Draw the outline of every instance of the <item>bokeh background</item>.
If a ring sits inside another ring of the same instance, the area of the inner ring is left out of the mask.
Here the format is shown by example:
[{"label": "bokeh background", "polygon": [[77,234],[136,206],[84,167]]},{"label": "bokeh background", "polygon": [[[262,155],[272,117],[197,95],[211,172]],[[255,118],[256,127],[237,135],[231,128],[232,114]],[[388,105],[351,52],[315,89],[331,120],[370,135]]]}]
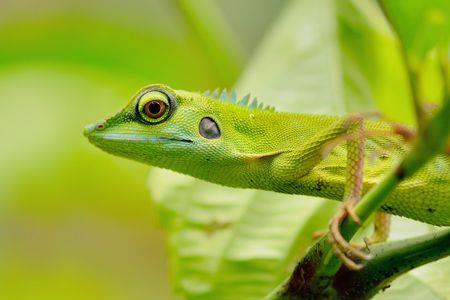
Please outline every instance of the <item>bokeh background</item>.
[{"label": "bokeh background", "polygon": [[[160,82],[188,90],[200,90],[232,86],[256,46],[285,2],[278,0],[235,0],[199,1],[200,9],[193,11],[187,1],[147,0],[64,0],[0,0],[0,299],[176,299],[170,287],[164,239],[146,184],[148,167],[107,155],[92,147],[81,134],[84,125],[118,111],[137,90],[146,84]],[[203,17],[196,15],[201,10]]]},{"label": "bokeh background", "polygon": [[[49,299],[181,299],[236,299],[260,299],[274,288],[288,275],[299,258],[313,242],[312,236],[315,231],[325,228],[338,203],[301,196],[225,188],[158,169],[149,167],[105,154],[89,144],[81,133],[85,125],[119,111],[137,90],[150,83],[164,83],[176,88],[198,91],[236,86],[240,95],[249,91],[283,111],[342,115],[353,111],[382,112],[387,118],[408,124],[415,124],[410,91],[398,41],[375,0],[65,0],[0,0],[0,299],[22,300]],[[420,75],[418,88],[421,100],[438,104],[442,101],[442,81],[437,50],[450,48],[450,5],[448,0],[385,0],[408,55]],[[443,299],[450,297],[450,257],[415,270],[400,278],[376,299]],[[402,218],[394,218],[392,240],[440,230],[435,227]]]}]

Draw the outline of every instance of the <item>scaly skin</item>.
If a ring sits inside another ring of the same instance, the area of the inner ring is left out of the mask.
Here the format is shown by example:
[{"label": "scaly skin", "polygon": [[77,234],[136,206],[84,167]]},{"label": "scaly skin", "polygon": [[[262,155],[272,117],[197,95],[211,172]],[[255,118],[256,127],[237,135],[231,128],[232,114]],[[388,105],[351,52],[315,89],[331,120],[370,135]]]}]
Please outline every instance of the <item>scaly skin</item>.
[{"label": "scaly skin", "polygon": [[[84,133],[94,145],[110,153],[158,167],[169,169],[215,183],[232,187],[260,189],[284,193],[316,196],[342,201],[345,187],[346,151],[345,143],[338,143],[328,156],[322,157],[326,146],[345,136],[345,117],[338,117],[274,112],[266,109],[260,109],[219,100],[209,96],[174,89],[161,85],[152,85],[140,91],[122,111],[109,119],[87,126]],[[450,225],[450,158],[445,155],[439,155],[413,177],[403,182],[386,200],[381,209],[386,212],[436,225]],[[365,148],[364,177],[363,193],[379,182],[383,177],[403,156],[409,147],[400,136],[388,135],[392,130],[391,125],[384,122],[364,121],[366,132],[376,131],[380,133],[368,137]],[[144,104],[156,99],[167,103],[166,113],[162,117],[151,119],[144,112]],[[202,136],[199,131],[201,121],[206,117],[214,121],[220,133],[220,137]]]}]

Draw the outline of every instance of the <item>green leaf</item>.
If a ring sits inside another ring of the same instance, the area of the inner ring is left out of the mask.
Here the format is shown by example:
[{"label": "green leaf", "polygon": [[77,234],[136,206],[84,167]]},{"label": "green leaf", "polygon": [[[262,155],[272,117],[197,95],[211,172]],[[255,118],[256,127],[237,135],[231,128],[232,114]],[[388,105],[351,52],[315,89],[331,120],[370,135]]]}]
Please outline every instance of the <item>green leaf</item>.
[{"label": "green leaf", "polygon": [[280,17],[280,21],[276,24],[248,67],[240,81],[239,90],[247,90],[260,97],[266,104],[275,104],[279,110],[309,113],[344,114],[351,112],[373,112],[376,106],[388,117],[394,120],[411,123],[414,118],[405,73],[397,45],[379,8],[373,1],[340,1],[322,0],[320,1],[298,1],[290,5]]},{"label": "green leaf", "polygon": [[[299,255],[312,241],[313,231],[326,223],[331,213],[330,204],[326,205],[322,215],[316,216],[321,201],[310,199],[300,202],[298,197],[258,191],[225,188],[170,172],[157,170],[152,172],[149,180],[151,190],[155,192],[153,196],[157,201],[164,227],[169,231],[169,250],[177,289],[192,299],[235,299],[237,291],[242,299],[254,299],[261,298],[289,272],[290,259]],[[299,235],[299,231],[303,231],[306,235]]]},{"label": "green leaf", "polygon": [[[162,223],[167,231],[173,281],[179,293],[190,299],[260,299],[278,285],[292,270],[297,260],[312,243],[312,232],[325,228],[336,204],[328,201],[302,196],[291,196],[260,191],[232,189],[211,184],[162,170],[153,170],[149,180],[149,187],[158,206]],[[251,92],[267,104],[276,106],[278,110],[309,113],[344,114],[353,111],[372,111],[377,107],[393,119],[412,122],[412,109],[404,71],[395,41],[376,3],[372,1],[301,0],[290,2],[286,7],[260,47],[237,85],[239,93]]]},{"label": "green leaf", "polygon": [[411,275],[405,275],[396,280],[394,284],[390,286],[384,291],[381,292],[374,297],[375,300],[395,300],[399,299],[420,300],[424,299],[431,300],[442,300],[446,298],[438,295],[425,283]]},{"label": "green leaf", "polygon": [[416,269],[411,272],[415,277],[419,279],[424,283],[428,285],[435,293],[446,299],[450,298],[450,287],[448,283],[450,279],[450,257],[434,262],[420,268]]},{"label": "green leaf", "polygon": [[441,59],[449,59],[448,55],[450,48],[450,2],[446,0],[419,0],[403,1],[381,0],[385,8],[387,14],[390,18],[404,46],[408,61],[411,66],[417,82],[418,95],[421,102],[426,102],[439,103],[443,97],[443,80],[440,68]]},{"label": "green leaf", "polygon": [[423,59],[429,51],[437,46],[448,49],[450,41],[450,2],[446,0],[412,0],[406,1],[382,0],[392,18],[392,20],[407,50],[418,59]]}]

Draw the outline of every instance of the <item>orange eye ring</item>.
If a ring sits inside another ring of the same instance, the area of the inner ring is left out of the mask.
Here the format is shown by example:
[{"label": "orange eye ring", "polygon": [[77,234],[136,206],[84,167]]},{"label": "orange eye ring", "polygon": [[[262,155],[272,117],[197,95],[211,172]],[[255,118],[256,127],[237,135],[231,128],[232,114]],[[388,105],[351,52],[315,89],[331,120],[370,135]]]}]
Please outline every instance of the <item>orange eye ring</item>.
[{"label": "orange eye ring", "polygon": [[143,108],[144,113],[150,118],[153,119],[157,119],[164,115],[167,109],[167,104],[160,100],[152,100],[145,104]]}]

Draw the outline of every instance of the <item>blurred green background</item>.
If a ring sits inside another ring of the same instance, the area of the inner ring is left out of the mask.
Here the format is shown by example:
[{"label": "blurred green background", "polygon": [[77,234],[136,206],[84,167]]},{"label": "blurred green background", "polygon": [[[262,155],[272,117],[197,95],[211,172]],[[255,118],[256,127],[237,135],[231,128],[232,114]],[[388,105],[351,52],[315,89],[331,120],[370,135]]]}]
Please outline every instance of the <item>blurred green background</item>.
[{"label": "blurred green background", "polygon": [[278,0],[236,0],[198,1],[205,18],[198,18],[185,1],[147,0],[68,0],[64,1],[50,0],[0,0],[0,275],[0,299],[175,299],[170,287],[164,240],[146,185],[148,167],[104,154],[90,145],[81,134],[84,125],[119,110],[137,89],[147,84],[161,82],[188,90],[201,90],[232,86],[262,36],[285,2]]},{"label": "blurred green background", "polygon": [[[119,111],[139,88],[150,83],[164,83],[179,89],[197,91],[237,85],[239,94],[250,91],[281,110],[308,113],[344,114],[354,111],[379,111],[395,121],[414,124],[414,117],[406,72],[396,39],[375,0],[63,0],[0,0],[0,299],[179,299],[172,290],[190,299],[237,299],[260,299],[290,273],[295,263],[311,244],[313,231],[325,228],[338,203],[298,196],[226,188],[156,169],[148,176],[149,167],[106,154],[90,145],[81,133],[85,125]],[[410,58],[420,75],[419,91],[422,101],[440,103],[442,96],[442,85],[437,56],[437,44],[450,45],[450,5],[448,0],[388,0],[387,4]],[[450,262],[448,258],[418,269],[399,279],[377,299],[445,299],[449,294]],[[437,230],[431,226],[402,218],[394,218],[392,240]]]}]

